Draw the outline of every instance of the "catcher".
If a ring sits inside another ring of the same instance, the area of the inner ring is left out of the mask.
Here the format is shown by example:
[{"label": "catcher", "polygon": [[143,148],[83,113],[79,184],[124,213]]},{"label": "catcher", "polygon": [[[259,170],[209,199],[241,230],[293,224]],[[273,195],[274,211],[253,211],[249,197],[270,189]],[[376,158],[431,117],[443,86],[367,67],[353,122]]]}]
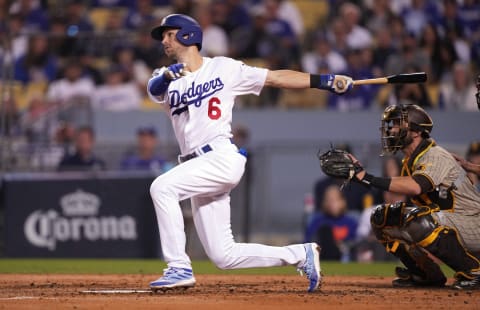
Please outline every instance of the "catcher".
[{"label": "catcher", "polygon": [[350,154],[335,149],[319,155],[322,169],[328,175],[358,182],[367,186],[404,194],[409,197],[408,201],[376,206],[372,211],[371,220],[372,228],[378,240],[405,265],[405,269],[397,266],[396,271],[397,278],[393,280],[393,287],[443,287],[447,280],[440,268],[431,258],[431,254],[444,262],[456,272],[453,287],[457,289],[480,289],[480,194],[466,176],[465,172],[450,153],[438,145],[430,137],[433,126],[432,118],[418,105],[394,105],[386,108],[381,119],[381,140],[384,153],[394,153],[400,150],[404,155],[401,177],[385,178],[376,177],[366,172],[355,158]]}]

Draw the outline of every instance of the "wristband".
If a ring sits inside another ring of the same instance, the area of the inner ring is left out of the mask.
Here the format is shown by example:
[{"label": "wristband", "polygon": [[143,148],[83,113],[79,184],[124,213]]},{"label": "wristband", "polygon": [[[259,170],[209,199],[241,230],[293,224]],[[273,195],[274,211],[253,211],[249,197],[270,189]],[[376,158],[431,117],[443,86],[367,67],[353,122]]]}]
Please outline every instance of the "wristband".
[{"label": "wristband", "polygon": [[367,173],[365,173],[365,175],[359,182],[368,186],[372,186],[380,189],[386,191],[388,191],[391,183],[391,178],[377,177]]},{"label": "wristband", "polygon": [[333,74],[320,74],[322,75],[315,74],[311,74],[310,77],[310,88],[314,88],[326,90],[332,90],[332,84],[335,77]]},{"label": "wristband", "polygon": [[154,96],[158,96],[164,93],[167,89],[170,83],[170,80],[166,79],[163,74],[158,75],[158,76],[151,78],[149,82],[148,81],[148,86],[147,88],[150,93]]}]

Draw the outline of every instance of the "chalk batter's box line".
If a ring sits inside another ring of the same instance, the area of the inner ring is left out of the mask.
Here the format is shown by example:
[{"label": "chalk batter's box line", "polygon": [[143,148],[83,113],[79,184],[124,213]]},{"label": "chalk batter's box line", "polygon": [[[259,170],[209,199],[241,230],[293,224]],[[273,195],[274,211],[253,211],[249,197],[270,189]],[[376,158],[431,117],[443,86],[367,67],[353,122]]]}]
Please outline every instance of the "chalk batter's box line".
[{"label": "chalk batter's box line", "polygon": [[152,290],[147,290],[129,289],[108,289],[104,290],[87,290],[81,291],[81,293],[86,294],[139,294],[152,293]]}]

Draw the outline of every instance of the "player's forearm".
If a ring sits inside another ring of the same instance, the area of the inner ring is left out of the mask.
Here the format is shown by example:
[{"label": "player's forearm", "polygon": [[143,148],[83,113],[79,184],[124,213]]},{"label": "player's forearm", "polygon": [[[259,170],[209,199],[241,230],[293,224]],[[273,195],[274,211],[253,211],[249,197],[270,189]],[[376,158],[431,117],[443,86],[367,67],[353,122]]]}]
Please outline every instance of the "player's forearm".
[{"label": "player's forearm", "polygon": [[376,177],[372,175],[367,173],[363,170],[356,175],[356,179],[360,182],[369,186],[375,187],[383,190],[406,195],[418,195],[422,193],[422,189],[418,182],[409,176],[395,177],[390,178],[382,177]]},{"label": "player's forearm", "polygon": [[310,74],[302,72],[290,70],[277,70],[273,71],[269,71],[267,75],[267,80],[266,78],[265,86],[280,88],[302,89],[310,87]]},{"label": "player's forearm", "polygon": [[274,71],[268,71],[265,86],[278,87],[276,88],[299,89],[314,88],[323,90],[327,90],[336,94],[343,94],[352,88],[353,81],[350,77],[342,75],[326,74],[310,74],[302,72],[290,70],[276,70]]},{"label": "player's forearm", "polygon": [[422,192],[421,186],[411,177],[407,176],[403,177],[393,177],[390,184],[389,191],[401,194],[410,195],[410,196],[417,195],[421,194]]}]

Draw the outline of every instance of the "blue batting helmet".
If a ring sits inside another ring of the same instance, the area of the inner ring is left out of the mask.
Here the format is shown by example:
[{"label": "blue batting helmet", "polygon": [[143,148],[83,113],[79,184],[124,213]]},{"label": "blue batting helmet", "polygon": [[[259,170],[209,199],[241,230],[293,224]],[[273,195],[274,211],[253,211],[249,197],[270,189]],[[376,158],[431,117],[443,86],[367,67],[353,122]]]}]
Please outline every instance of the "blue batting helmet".
[{"label": "blue batting helmet", "polygon": [[200,26],[196,20],[186,15],[180,14],[171,14],[163,18],[161,22],[160,26],[155,27],[151,32],[151,36],[155,39],[161,41],[163,32],[167,29],[179,29],[176,35],[177,40],[184,45],[188,46],[193,45],[197,45],[199,51],[201,50],[202,44],[202,30]]}]

